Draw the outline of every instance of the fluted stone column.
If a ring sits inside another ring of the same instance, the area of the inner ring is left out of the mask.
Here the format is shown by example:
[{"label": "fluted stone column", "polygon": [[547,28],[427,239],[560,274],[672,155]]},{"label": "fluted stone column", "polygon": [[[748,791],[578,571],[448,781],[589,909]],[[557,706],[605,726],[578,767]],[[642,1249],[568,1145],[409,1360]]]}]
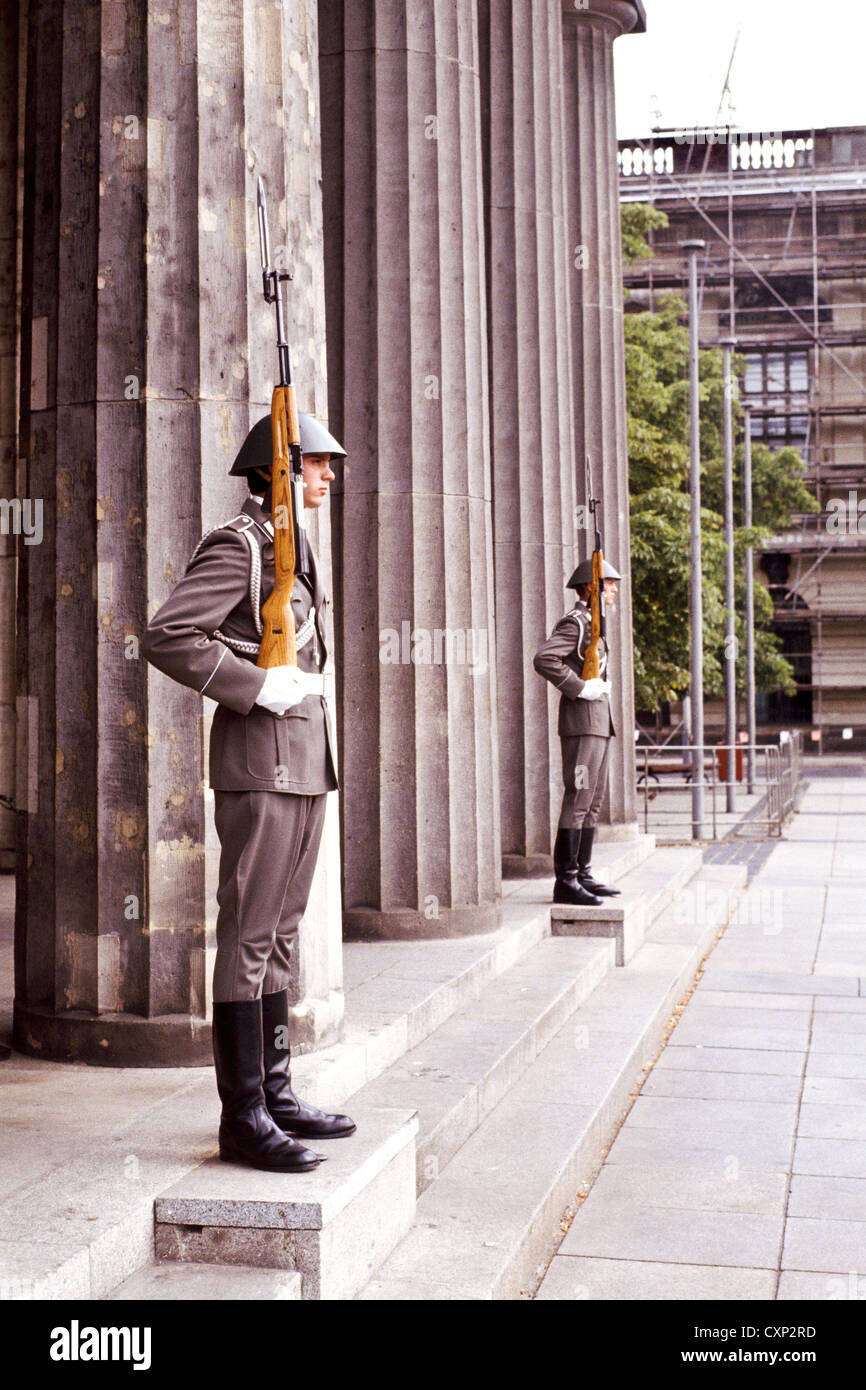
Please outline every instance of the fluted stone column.
[{"label": "fluted stone column", "polygon": [[[608,609],[607,624],[612,654],[610,674],[614,684],[612,706],[617,735],[612,748],[606,818],[621,833],[628,833],[635,825],[634,713],[631,600],[629,578],[629,511],[624,366],[622,270],[612,44],[619,35],[644,26],[643,5],[634,0],[563,0],[563,18],[569,243],[573,255],[572,290],[572,342],[575,384],[575,446],[578,503],[585,502],[584,457],[588,451],[593,463],[593,482],[603,498],[603,534],[605,553],[623,575],[615,615]],[[584,531],[580,557],[592,552],[592,532]]]},{"label": "fluted stone column", "polygon": [[[276,367],[273,318],[262,300],[255,225],[254,178],[263,173],[271,195],[272,241],[293,243],[282,255],[296,270],[288,316],[302,406],[323,411],[325,400],[316,64],[316,7],[312,0],[280,7],[251,0],[180,0],[173,8],[100,0],[62,7],[34,0],[30,7],[23,296],[33,327],[22,342],[22,416],[27,495],[44,499],[44,541],[23,554],[19,591],[28,814],[20,819],[16,937],[15,1044],[37,1055],[151,1065],[209,1061],[206,960],[213,901],[208,899],[202,701],[141,661],[137,646],[149,616],[171,591],[203,531],[236,513],[244,488],[226,472],[250,422],[267,408]],[[298,959],[298,1041],[337,1036],[342,1010],[337,886],[334,865],[318,882],[312,910],[322,915],[314,949],[305,930]]]},{"label": "fluted stone column", "polygon": [[474,0],[322,0],[320,5],[325,217],[331,418],[349,453],[335,548],[338,617],[342,619],[339,671],[344,793],[344,918],[348,932],[364,936],[436,936],[483,930],[496,925],[500,872],[497,736],[494,679],[492,549],[477,17]]},{"label": "fluted stone column", "polygon": [[560,746],[556,731],[558,700],[532,668],[531,655],[563,613],[563,584],[575,565],[575,484],[571,392],[570,264],[564,206],[565,170],[561,17],[558,4],[525,0],[483,0],[479,7],[482,36],[489,249],[488,275],[491,373],[491,417],[498,652],[497,684],[504,872],[514,876],[551,871],[551,832],[559,814],[562,791]]},{"label": "fluted stone column", "polygon": [[[14,803],[16,789],[15,628],[15,504],[17,497],[16,458],[17,374],[17,321],[18,179],[18,86],[19,26],[18,5],[0,6],[0,498],[11,505],[5,509],[0,537],[0,793]],[[14,812],[9,805],[0,804],[0,871],[7,872],[14,868],[15,834]]]}]

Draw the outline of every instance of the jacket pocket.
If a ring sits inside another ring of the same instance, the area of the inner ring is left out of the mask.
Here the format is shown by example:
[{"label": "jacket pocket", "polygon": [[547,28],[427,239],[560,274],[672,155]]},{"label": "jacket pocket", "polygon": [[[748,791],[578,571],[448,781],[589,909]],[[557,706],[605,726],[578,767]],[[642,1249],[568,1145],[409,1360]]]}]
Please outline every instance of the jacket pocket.
[{"label": "jacket pocket", "polygon": [[275,787],[279,790],[296,790],[302,788],[310,781],[310,712],[307,706],[309,701],[305,700],[274,720],[277,754],[277,765],[275,775]]},{"label": "jacket pocket", "polygon": [[250,776],[267,784],[275,790],[293,790],[309,781],[309,739],[307,734],[309,715],[301,703],[279,717],[257,707],[245,718],[246,769]]}]

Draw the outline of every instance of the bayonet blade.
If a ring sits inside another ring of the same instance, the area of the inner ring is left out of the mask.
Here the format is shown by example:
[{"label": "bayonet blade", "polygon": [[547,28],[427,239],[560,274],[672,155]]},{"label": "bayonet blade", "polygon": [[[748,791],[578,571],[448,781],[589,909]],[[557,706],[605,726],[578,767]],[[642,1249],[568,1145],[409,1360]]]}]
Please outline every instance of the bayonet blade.
[{"label": "bayonet blade", "polygon": [[270,250],[267,219],[267,207],[263,179],[259,177],[257,183],[257,211],[262,271],[267,274],[270,270]]}]

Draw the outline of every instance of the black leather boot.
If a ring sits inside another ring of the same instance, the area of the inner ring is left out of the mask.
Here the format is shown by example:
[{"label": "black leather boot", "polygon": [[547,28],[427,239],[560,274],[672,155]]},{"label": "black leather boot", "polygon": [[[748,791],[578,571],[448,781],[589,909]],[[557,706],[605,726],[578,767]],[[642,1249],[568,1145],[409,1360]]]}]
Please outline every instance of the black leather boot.
[{"label": "black leather boot", "polygon": [[222,1105],[219,1134],[220,1158],[269,1171],[310,1171],[324,1159],[287,1136],[274,1122],[267,1110],[263,1088],[261,999],[214,1003],[212,1031],[217,1085]]},{"label": "black leather boot", "polygon": [[598,882],[593,879],[591,873],[591,860],[594,835],[594,828],[583,827],[578,854],[578,862],[577,875],[580,885],[585,889],[601,897],[619,896],[622,891],[610,885]]},{"label": "black leather boot", "polygon": [[299,1099],[291,1089],[290,1052],[287,1039],[289,1014],[287,991],[283,991],[262,996],[264,1079],[265,1100],[271,1117],[281,1130],[304,1138],[319,1139],[345,1137],[355,1132],[357,1126],[347,1115],[329,1114]]},{"label": "black leather boot", "polygon": [[556,877],[553,898],[554,903],[574,905],[595,906],[601,905],[601,899],[596,897],[578,882],[577,873],[577,860],[581,831],[558,829],[554,849],[554,865]]}]

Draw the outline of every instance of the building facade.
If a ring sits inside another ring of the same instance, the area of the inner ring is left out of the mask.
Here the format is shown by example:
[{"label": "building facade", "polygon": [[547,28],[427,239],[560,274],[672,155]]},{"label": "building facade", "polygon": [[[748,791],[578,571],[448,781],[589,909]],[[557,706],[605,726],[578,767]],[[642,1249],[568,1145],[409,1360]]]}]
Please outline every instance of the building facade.
[{"label": "building facade", "polygon": [[[360,938],[454,936],[496,928],[502,876],[547,870],[561,787],[554,696],[531,670],[534,649],[569,603],[563,582],[590,542],[576,527],[588,449],[605,495],[606,549],[627,576],[628,518],[613,41],[645,24],[640,0],[276,0],[182,0],[169,10],[144,0],[28,0],[3,18],[2,201],[3,489],[22,519],[2,537],[0,757],[16,810],[3,813],[4,848],[17,867],[15,1045],[36,1055],[124,1065],[196,1064],[209,1060],[208,989],[215,855],[203,758],[209,709],[138,658],[143,626],[177,581],[202,532],[234,514],[243,495],[226,472],[251,423],[268,410],[276,363],[271,309],[262,301],[255,221],[256,177],[268,185],[277,263],[293,269],[286,310],[301,408],[328,419],[349,457],[314,539],[336,597],[340,777],[296,963],[295,1046],[310,1047],[339,1038],[342,1021],[341,930]],[[635,831],[630,603],[627,584],[614,622],[617,745],[606,816],[615,835]],[[23,527],[39,503],[40,536]]]},{"label": "building facade", "polygon": [[[774,628],[794,669],[796,696],[760,695],[757,720],[764,729],[801,726],[813,751],[866,746],[866,295],[866,127],[784,131],[752,135],[731,130],[657,132],[645,139],[619,141],[622,199],[651,203],[668,214],[669,226],[651,233],[653,260],[626,268],[626,282],[633,301],[650,307],[660,292],[685,287],[684,241],[698,237],[707,243],[699,259],[701,346],[709,348],[732,335],[747,363],[741,399],[751,405],[752,436],[775,450],[789,444],[801,451],[819,512],[792,517],[791,527],[775,536],[758,561],[775,600]],[[707,719],[722,714],[708,703]]]}]

